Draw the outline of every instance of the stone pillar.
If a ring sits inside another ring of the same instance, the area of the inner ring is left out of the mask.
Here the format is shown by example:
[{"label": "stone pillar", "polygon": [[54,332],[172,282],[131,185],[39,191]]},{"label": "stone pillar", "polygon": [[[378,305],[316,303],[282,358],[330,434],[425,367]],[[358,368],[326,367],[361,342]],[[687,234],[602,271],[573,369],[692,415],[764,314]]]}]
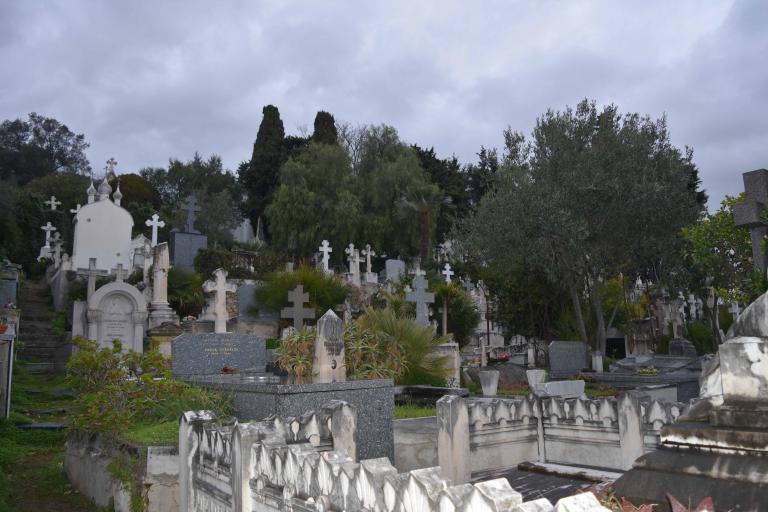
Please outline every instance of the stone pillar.
[{"label": "stone pillar", "polygon": [[[252,459],[253,452],[252,448],[260,439],[260,432],[250,424],[237,424],[232,435],[232,471],[231,478],[234,510],[245,512],[253,512],[250,484],[253,466]],[[179,448],[179,460],[184,466],[181,456],[181,442]],[[179,510],[188,510],[180,506]],[[180,492],[182,488],[180,484]]]},{"label": "stone pillar", "polygon": [[536,364],[536,357],[535,344],[529,343],[527,347],[527,364],[528,368],[535,368]]},{"label": "stone pillar", "polygon": [[495,370],[486,370],[479,372],[479,376],[484,397],[485,396],[495,396],[497,392],[499,376],[499,371]]},{"label": "stone pillar", "polygon": [[152,299],[149,307],[150,311],[148,327],[151,329],[169,322],[177,325],[180,323],[179,318],[170,307],[167,296],[167,274],[170,266],[169,261],[169,251],[167,243],[161,243],[154,247],[154,264],[152,290]]},{"label": "stone pillar", "polygon": [[451,481],[452,485],[468,483],[471,478],[470,445],[469,431],[468,410],[466,402],[462,397],[454,395],[446,395],[437,401],[438,440],[438,458],[441,475]]},{"label": "stone pillar", "polygon": [[195,430],[202,427],[202,423],[206,421],[212,421],[216,418],[210,411],[190,411],[182,414],[180,421],[179,432],[179,469],[178,480],[179,511],[195,510],[194,495],[194,490],[193,459],[198,446],[198,438]]},{"label": "stone pillar", "polygon": [[317,331],[314,348],[313,369],[313,382],[319,383],[340,382],[346,381],[346,374],[344,348],[344,329],[343,322],[332,310],[328,310],[317,322]]},{"label": "stone pillar", "polygon": [[603,373],[603,355],[599,350],[595,350],[592,354],[592,369],[597,373]]},{"label": "stone pillar", "polygon": [[88,332],[88,339],[95,341],[99,341],[99,335],[98,328],[101,320],[102,312],[97,310],[92,310],[88,309],[86,314],[88,325],[87,334]]},{"label": "stone pillar", "polygon": [[645,453],[640,404],[637,395],[633,392],[626,392],[617,398],[619,436],[621,451],[622,465],[622,469],[627,470],[631,469],[635,460]]}]

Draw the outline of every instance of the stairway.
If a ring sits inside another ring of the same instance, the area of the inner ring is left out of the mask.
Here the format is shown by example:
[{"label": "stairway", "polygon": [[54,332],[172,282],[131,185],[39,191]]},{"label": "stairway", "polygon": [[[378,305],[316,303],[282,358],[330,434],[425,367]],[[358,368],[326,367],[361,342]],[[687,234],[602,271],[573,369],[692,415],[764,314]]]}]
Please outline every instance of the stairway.
[{"label": "stairway", "polygon": [[49,314],[50,307],[49,290],[45,280],[37,282],[25,281],[19,291],[19,307],[21,311],[20,328],[18,339],[22,346],[18,356],[26,362],[27,370],[31,373],[53,373],[57,368],[57,356],[61,356],[62,351],[66,346],[61,336],[56,334],[52,326]]}]

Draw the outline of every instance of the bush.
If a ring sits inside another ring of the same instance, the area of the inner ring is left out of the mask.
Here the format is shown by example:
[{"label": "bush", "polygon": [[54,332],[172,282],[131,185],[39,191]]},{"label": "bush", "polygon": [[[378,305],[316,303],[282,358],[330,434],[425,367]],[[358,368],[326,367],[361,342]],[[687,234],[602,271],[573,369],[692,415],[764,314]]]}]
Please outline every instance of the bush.
[{"label": "bush", "polygon": [[196,273],[186,271],[178,267],[173,267],[168,272],[168,299],[171,306],[182,318],[189,315],[199,315],[204,304],[203,283],[202,277]]},{"label": "bush", "polygon": [[315,329],[310,327],[301,330],[294,333],[282,340],[275,353],[278,365],[287,372],[301,380],[312,377],[312,368],[314,353],[314,343],[316,334]]},{"label": "bush", "polygon": [[303,262],[294,272],[279,272],[271,274],[267,277],[264,284],[256,290],[256,300],[266,308],[277,311],[288,305],[288,293],[300,284],[309,295],[309,305],[317,310],[318,316],[344,302],[350,292],[337,276],[327,276],[322,270],[313,268]]},{"label": "bush", "polygon": [[71,417],[71,427],[75,432],[100,433],[108,438],[116,439],[136,425],[145,425],[177,419],[183,411],[206,409],[225,415],[231,411],[231,406],[223,396],[215,392],[193,387],[185,383],[171,378],[169,361],[154,349],[142,355],[131,351],[123,354],[120,342],[115,340],[112,348],[100,348],[96,342],[77,337],[73,341],[79,350],[68,362],[68,382],[76,392],[75,409]]},{"label": "bush", "polygon": [[443,303],[448,302],[448,330],[459,345],[463,347],[470,341],[470,336],[480,320],[480,315],[473,300],[457,281],[446,283],[442,281],[435,289],[436,300],[435,307],[437,323],[442,326]]}]

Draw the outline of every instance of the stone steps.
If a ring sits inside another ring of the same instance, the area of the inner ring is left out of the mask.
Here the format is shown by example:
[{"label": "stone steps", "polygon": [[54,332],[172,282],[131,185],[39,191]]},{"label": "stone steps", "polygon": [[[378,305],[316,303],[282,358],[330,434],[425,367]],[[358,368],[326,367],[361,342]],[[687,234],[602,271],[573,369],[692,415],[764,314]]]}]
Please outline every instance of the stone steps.
[{"label": "stone steps", "polygon": [[21,310],[21,316],[20,331],[18,337],[23,347],[20,352],[20,356],[28,362],[27,368],[30,373],[50,373],[56,370],[64,344],[62,338],[53,330],[49,313],[50,307],[50,300],[48,286],[43,282],[25,282],[19,290],[19,306]]},{"label": "stone steps", "polygon": [[53,362],[27,362],[25,366],[26,371],[31,374],[46,374],[53,373],[55,369],[55,366]]}]

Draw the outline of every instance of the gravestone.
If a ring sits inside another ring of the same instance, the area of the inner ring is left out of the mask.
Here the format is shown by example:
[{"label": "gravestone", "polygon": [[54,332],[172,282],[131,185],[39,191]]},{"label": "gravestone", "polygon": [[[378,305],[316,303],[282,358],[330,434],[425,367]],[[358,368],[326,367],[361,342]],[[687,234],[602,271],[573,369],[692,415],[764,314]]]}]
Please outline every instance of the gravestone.
[{"label": "gravestone", "polygon": [[286,307],[281,310],[281,318],[293,319],[293,326],[295,330],[300,330],[303,328],[305,319],[315,319],[315,308],[305,308],[304,303],[309,301],[309,293],[304,293],[302,285],[298,285],[288,293],[288,302],[293,304],[291,307]]},{"label": "gravestone", "polygon": [[733,208],[734,222],[737,226],[749,228],[752,245],[754,267],[764,274],[766,270],[766,262],[762,247],[762,243],[768,231],[768,225],[763,218],[764,207],[768,202],[768,170],[760,169],[754,171],[743,173],[743,177],[746,199],[743,204],[736,204]]},{"label": "gravestone", "polygon": [[346,381],[346,369],[344,359],[344,329],[343,322],[332,310],[328,310],[317,322],[317,332],[315,340],[313,364],[313,382],[319,383],[338,382]]},{"label": "gravestone", "polygon": [[203,283],[203,290],[207,293],[214,293],[213,310],[214,319],[215,323],[214,332],[219,333],[227,333],[227,327],[228,314],[226,302],[226,294],[229,292],[235,293],[237,289],[233,283],[227,283],[226,279],[228,274],[226,270],[219,268],[212,272],[216,280],[210,280]]},{"label": "gravestone", "polygon": [[679,356],[683,357],[694,358],[698,357],[696,348],[689,340],[682,338],[678,338],[670,341],[669,346],[669,355],[674,356]]},{"label": "gravestone", "polygon": [[86,315],[88,326],[88,338],[99,342],[100,346],[111,348],[113,339],[121,340],[124,351],[131,350],[142,353],[147,313],[147,306],[145,298],[139,290],[133,286],[122,281],[122,272],[118,271],[117,280],[98,289],[87,299],[87,310]]},{"label": "gravestone", "polygon": [[427,283],[425,277],[417,272],[413,280],[414,291],[406,293],[406,301],[415,303],[416,315],[416,322],[422,325],[429,325],[429,304],[434,303],[435,297],[433,293],[427,292]]},{"label": "gravestone", "polygon": [[154,249],[154,264],[152,290],[152,299],[150,304],[149,323],[149,328],[154,328],[166,323],[179,324],[179,318],[169,305],[167,291],[167,275],[170,268],[169,253],[168,243],[162,243],[156,245]]},{"label": "gravestone", "polygon": [[253,335],[229,333],[217,333],[191,334],[185,333],[175,339],[171,345],[173,374],[177,376],[190,376],[219,375],[225,368],[234,371],[264,372],[267,361],[265,343],[263,339]]},{"label": "gravestone", "polygon": [[187,212],[186,224],[183,231],[175,229],[171,231],[170,250],[170,257],[173,265],[189,271],[194,271],[194,259],[199,251],[207,248],[207,236],[202,234],[194,228],[195,214],[201,211],[194,196],[190,194],[187,198],[182,209]]},{"label": "gravestone", "polygon": [[552,341],[549,345],[550,376],[554,378],[567,378],[578,374],[587,367],[587,351],[586,344],[582,342],[568,341]]},{"label": "gravestone", "polygon": [[[238,318],[247,321],[254,321],[258,319],[261,312],[261,308],[259,308],[255,298],[255,293],[258,286],[253,282],[240,284],[237,288],[238,308]],[[257,315],[256,311],[257,307],[259,310]]]},{"label": "gravestone", "polygon": [[321,263],[322,269],[325,274],[329,275],[333,273],[329,265],[329,255],[334,251],[327,240],[323,240],[319,248],[319,252],[322,253]]},{"label": "gravestone", "polygon": [[406,274],[406,265],[404,261],[397,259],[387,259],[385,262],[385,280],[393,282],[399,282],[402,276]]}]

